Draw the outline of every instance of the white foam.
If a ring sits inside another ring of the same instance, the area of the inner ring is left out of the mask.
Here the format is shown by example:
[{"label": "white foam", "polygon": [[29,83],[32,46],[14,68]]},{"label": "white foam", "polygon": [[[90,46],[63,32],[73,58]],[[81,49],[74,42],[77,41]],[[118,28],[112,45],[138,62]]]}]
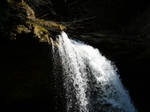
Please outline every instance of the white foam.
[{"label": "white foam", "polygon": [[136,112],[136,110],[131,102],[130,98],[127,91],[124,88],[117,74],[116,69],[111,63],[112,62],[108,60],[103,56],[102,56],[98,49],[96,49],[91,46],[87,45],[83,43],[72,40],[70,40],[65,32],[62,32],[58,39],[57,38],[59,56],[60,58],[63,70],[64,83],[64,87],[66,91],[67,103],[67,112],[121,112]]}]

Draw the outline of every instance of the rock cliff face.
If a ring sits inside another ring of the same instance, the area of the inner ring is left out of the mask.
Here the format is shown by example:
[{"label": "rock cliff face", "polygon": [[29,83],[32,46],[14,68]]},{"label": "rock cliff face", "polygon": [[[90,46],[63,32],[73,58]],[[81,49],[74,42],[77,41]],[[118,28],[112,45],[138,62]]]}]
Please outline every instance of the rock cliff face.
[{"label": "rock cliff face", "polygon": [[[149,16],[149,3],[145,1],[137,2],[139,1],[134,2],[129,0],[118,1],[110,0],[78,0],[76,3],[71,0],[64,1],[54,0],[24,0],[34,11],[35,15],[32,13],[28,15],[24,9],[19,7],[20,11],[10,5],[6,0],[1,0],[0,3],[0,49],[1,53],[0,58],[1,66],[0,77],[0,87],[1,91],[0,96],[1,102],[3,107],[7,107],[8,110],[25,111],[29,110],[45,112],[56,110],[62,112],[63,108],[62,96],[61,92],[63,91],[60,86],[56,89],[53,85],[61,85],[61,78],[56,82],[52,73],[52,64],[50,46],[46,43],[40,43],[38,38],[34,38],[36,36],[42,39],[43,35],[46,36],[47,32],[53,35],[57,35],[57,32],[52,31],[43,26],[47,22],[46,26],[50,21],[55,21],[56,28],[61,30],[60,23],[70,26],[66,31],[70,36],[76,39],[82,40],[87,43],[99,48],[104,55],[115,63],[118,68],[123,82],[125,86],[129,91],[134,102],[139,111],[145,112],[148,108],[145,102],[149,96],[148,90],[149,80],[148,76],[150,73],[149,69],[150,63],[150,53]],[[16,36],[17,40],[10,40],[11,36]],[[18,4],[22,0],[15,0]],[[54,108],[57,104],[58,109]],[[13,2],[14,0],[9,0],[9,2]],[[30,21],[34,18],[35,21]],[[42,25],[38,24],[41,22]],[[32,18],[30,18],[32,14]]]}]

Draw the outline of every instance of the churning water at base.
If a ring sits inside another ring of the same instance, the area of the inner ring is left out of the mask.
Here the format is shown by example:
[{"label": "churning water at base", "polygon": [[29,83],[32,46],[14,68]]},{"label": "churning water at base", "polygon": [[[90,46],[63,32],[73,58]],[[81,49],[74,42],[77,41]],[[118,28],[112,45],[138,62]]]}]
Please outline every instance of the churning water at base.
[{"label": "churning water at base", "polygon": [[66,99],[66,108],[67,112],[136,112],[136,111],[131,101],[127,91],[124,88],[116,72],[116,68],[110,63],[112,62],[108,60],[103,56],[102,56],[98,49],[96,49],[91,46],[72,40],[70,40],[65,32],[62,32],[58,39],[56,40],[58,44],[58,49],[54,48],[54,46],[53,45],[53,50],[54,54],[56,54],[59,56],[54,56],[54,60],[61,60],[60,63],[62,67],[63,75],[63,79],[65,91]]}]

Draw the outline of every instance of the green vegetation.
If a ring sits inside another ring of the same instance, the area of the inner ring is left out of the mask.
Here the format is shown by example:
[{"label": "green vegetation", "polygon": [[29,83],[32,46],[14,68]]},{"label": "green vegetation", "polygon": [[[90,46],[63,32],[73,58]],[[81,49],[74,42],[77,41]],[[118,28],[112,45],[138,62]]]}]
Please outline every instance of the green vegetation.
[{"label": "green vegetation", "polygon": [[[10,8],[8,12],[9,16],[13,18],[15,24],[9,25],[13,27],[12,30],[9,31],[10,37],[12,39],[16,39],[18,34],[27,33],[31,33],[34,35],[32,36],[38,37],[40,42],[48,42],[48,44],[51,44],[50,39],[50,38],[54,36],[54,35],[51,34],[51,32],[59,32],[67,29],[67,27],[61,24],[59,24],[53,21],[49,21],[42,19],[37,18],[35,15],[35,11],[23,0],[8,0],[8,4]],[[13,15],[10,13],[13,12]]]}]

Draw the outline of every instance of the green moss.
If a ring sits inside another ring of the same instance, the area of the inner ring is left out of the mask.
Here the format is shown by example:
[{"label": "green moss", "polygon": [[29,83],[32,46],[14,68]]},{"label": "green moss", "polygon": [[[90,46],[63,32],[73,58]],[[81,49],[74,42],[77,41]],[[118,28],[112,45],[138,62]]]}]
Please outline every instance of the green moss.
[{"label": "green moss", "polygon": [[21,33],[25,32],[23,33],[27,33],[31,32],[28,28],[23,25],[18,25],[17,28],[17,32],[21,34]]},{"label": "green moss", "polygon": [[[50,45],[50,39],[52,35],[50,35],[51,33],[51,31],[57,31],[57,32],[67,29],[66,26],[59,24],[58,24],[55,22],[51,21],[47,21],[43,19],[36,18],[34,10],[23,0],[20,0],[20,2],[18,2],[15,0],[8,0],[8,4],[9,3],[15,8],[13,9],[17,9],[17,11],[19,11],[17,14],[17,17],[20,17],[21,23],[16,24],[15,31],[11,31],[13,32],[11,34],[12,38],[16,39],[17,34],[26,33],[32,33],[34,37],[35,36],[39,38],[40,42],[48,42]],[[23,10],[21,11],[18,10]]]}]

